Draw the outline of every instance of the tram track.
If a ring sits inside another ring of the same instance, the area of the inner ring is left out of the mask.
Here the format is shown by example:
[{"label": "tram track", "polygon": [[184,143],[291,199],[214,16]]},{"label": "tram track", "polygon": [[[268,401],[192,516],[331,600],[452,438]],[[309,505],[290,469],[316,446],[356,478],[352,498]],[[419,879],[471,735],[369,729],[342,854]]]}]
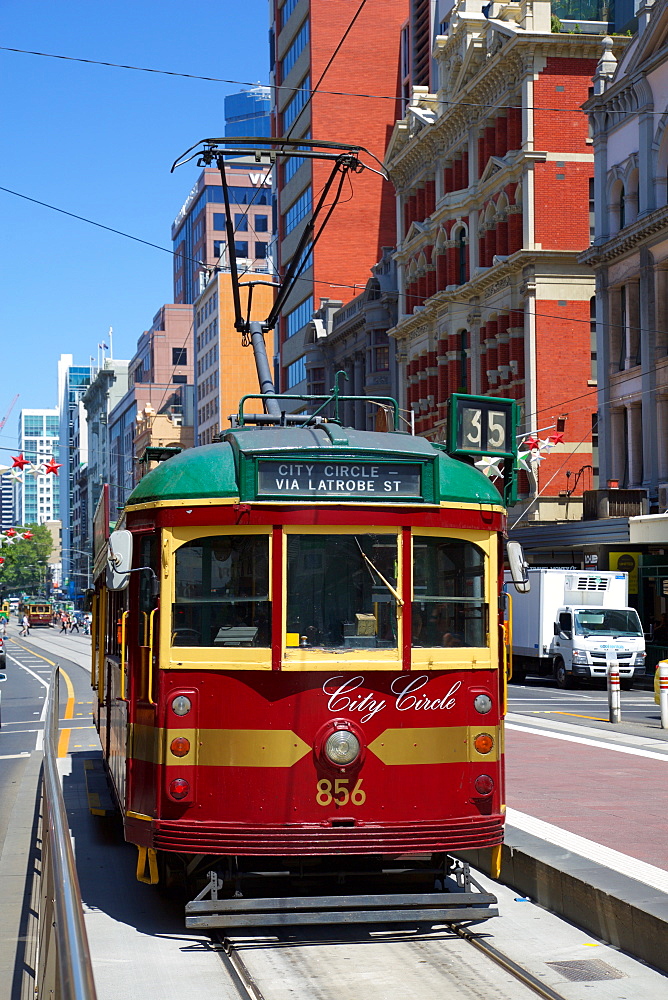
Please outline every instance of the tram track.
[{"label": "tram track", "polygon": [[[572,1000],[572,993],[567,997],[539,979],[535,974],[473,932],[464,925],[449,923],[442,926],[503,970],[530,993],[520,995],[516,991],[504,992],[502,983],[499,987],[494,1000],[521,1000],[521,996],[538,996],[545,1000]],[[263,991],[256,975],[245,961],[235,939],[220,934],[213,937],[216,944],[216,949],[242,1000],[279,1000],[284,994]],[[442,986],[452,998],[478,995],[476,981],[476,969],[471,967],[471,977],[468,984],[472,991],[453,993],[452,988],[458,988],[444,968],[449,956],[445,953],[439,956],[434,955],[433,972],[440,973]],[[305,978],[302,990],[290,988],[290,995],[299,1000],[312,1000],[314,995],[313,984]],[[435,943],[426,932],[410,939],[410,944],[414,945]],[[332,980],[331,1000],[342,995],[340,982]],[[336,949],[345,948],[345,942],[338,940],[334,942],[323,940],[322,946]],[[433,996],[433,979],[425,983],[425,998]],[[276,951],[291,947],[279,937],[276,941]],[[326,992],[318,992],[319,1000],[330,1000]],[[366,969],[366,977],[373,976],[373,965]],[[443,948],[447,948],[447,941],[440,940]],[[371,934],[381,928],[368,928]],[[309,936],[308,943],[313,946],[314,939]],[[263,939],[263,949],[267,949],[267,940]],[[299,942],[294,941],[294,947],[299,948]],[[421,1000],[419,992],[415,998]]]}]

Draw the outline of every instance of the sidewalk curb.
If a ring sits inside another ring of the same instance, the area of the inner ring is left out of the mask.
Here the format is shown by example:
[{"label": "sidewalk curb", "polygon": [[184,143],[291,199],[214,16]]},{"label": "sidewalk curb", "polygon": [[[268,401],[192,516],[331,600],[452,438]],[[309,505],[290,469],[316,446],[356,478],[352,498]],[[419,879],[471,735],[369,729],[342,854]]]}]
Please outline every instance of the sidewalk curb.
[{"label": "sidewalk curb", "polygon": [[36,913],[38,880],[41,866],[41,842],[38,835],[40,817],[42,752],[33,751],[26,765],[12,809],[0,862],[0,898],[2,902],[0,909],[0,1000],[26,1000],[34,997],[36,977],[37,922]]},{"label": "sidewalk curb", "polygon": [[[663,972],[668,974],[668,894],[508,825],[502,856],[501,881],[513,889],[606,942],[644,961]],[[490,875],[488,850],[456,853],[485,873]]]}]

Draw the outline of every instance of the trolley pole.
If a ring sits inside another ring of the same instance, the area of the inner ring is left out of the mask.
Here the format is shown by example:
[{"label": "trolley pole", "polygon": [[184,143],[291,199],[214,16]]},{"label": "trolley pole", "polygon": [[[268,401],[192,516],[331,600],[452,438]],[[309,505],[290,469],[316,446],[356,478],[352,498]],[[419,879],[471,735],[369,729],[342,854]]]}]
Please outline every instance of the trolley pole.
[{"label": "trolley pole", "polygon": [[616,651],[608,651],[607,660],[607,676],[608,692],[609,714],[609,722],[615,724],[621,722],[621,705],[620,686],[619,667]]},{"label": "trolley pole", "polygon": [[659,698],[661,722],[661,727],[668,730],[668,660],[663,660],[658,663],[659,679]]}]

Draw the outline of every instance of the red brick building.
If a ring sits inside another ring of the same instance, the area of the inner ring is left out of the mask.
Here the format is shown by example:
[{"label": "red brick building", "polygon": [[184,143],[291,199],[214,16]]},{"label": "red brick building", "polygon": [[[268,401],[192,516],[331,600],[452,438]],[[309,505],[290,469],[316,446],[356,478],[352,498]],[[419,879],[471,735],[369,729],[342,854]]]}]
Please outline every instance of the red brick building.
[{"label": "red brick building", "polygon": [[585,116],[579,108],[587,98],[601,49],[600,36],[552,33],[548,1],[526,0],[519,4],[493,4],[494,18],[457,9],[435,47],[439,92],[416,87],[406,117],[396,125],[385,161],[397,191],[401,231],[398,240],[400,319],[393,332],[406,385],[402,405],[414,412],[416,431],[434,439],[444,439],[448,396],[455,391],[515,398],[522,408],[521,430],[545,438],[563,421],[565,438],[521,485],[525,499],[541,491],[541,501],[531,508],[539,519],[580,517],[581,507],[575,500],[592,482],[593,467],[583,472],[571,497],[566,495],[582,467],[597,465],[592,443],[592,422],[596,411],[595,350],[592,346],[593,276],[576,258],[590,244],[590,203],[594,159]]},{"label": "red brick building", "polygon": [[[346,36],[359,5],[344,0],[275,0],[273,10],[274,63],[272,73],[275,98],[273,131],[274,135],[361,144],[382,161],[395,119],[400,115],[400,54],[401,28],[408,17],[409,0],[389,0],[365,5]],[[345,304],[365,288],[371,268],[382,256],[382,246],[395,246],[395,203],[393,187],[377,174],[368,171],[352,176],[352,187],[346,183],[341,198],[323,234],[312,251],[308,268],[284,307],[279,330],[282,390],[306,391],[306,332],[313,313],[323,299],[340,300]],[[278,196],[278,265],[283,274],[331,169],[331,164],[300,157],[278,163],[276,181]]]}]

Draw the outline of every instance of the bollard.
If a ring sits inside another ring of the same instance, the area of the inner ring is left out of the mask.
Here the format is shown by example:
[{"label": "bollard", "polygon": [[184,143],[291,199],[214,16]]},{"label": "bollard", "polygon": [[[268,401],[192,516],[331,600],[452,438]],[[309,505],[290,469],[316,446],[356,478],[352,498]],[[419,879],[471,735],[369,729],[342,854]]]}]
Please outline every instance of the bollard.
[{"label": "bollard", "polygon": [[659,680],[659,698],[661,721],[661,727],[668,730],[668,660],[663,660],[658,664]]},{"label": "bollard", "polygon": [[616,652],[609,652],[607,659],[607,682],[608,686],[609,720],[612,724],[621,722],[621,703],[620,688],[619,667]]}]

